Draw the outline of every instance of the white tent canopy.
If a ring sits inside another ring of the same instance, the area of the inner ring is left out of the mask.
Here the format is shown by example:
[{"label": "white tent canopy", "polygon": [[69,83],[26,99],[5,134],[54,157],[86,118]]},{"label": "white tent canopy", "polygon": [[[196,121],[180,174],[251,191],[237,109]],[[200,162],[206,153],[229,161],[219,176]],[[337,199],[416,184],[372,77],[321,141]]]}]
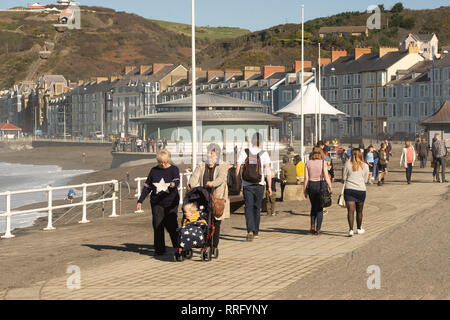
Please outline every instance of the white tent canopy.
[{"label": "white tent canopy", "polygon": [[[319,93],[314,83],[310,83],[303,88],[304,96],[303,100],[304,106],[303,113],[305,116],[310,115],[314,115],[319,113],[319,98],[320,100],[320,115],[337,116],[348,116],[342,112],[335,108],[326,101]],[[302,104],[301,99],[301,92],[287,105],[283,108],[277,111],[276,114],[289,114],[299,116],[301,115]]]}]

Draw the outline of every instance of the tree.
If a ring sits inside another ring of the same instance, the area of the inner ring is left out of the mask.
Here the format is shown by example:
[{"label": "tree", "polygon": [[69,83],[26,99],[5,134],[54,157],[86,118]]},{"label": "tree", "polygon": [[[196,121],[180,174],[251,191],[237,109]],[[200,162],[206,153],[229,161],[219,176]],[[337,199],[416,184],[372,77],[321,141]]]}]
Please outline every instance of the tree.
[{"label": "tree", "polygon": [[399,26],[405,29],[409,30],[413,28],[415,24],[415,19],[411,17],[409,18],[404,18]]},{"label": "tree", "polygon": [[384,4],[380,4],[377,6],[381,9],[380,10],[382,13],[386,11],[385,10]]},{"label": "tree", "polygon": [[400,2],[397,3],[392,7],[391,12],[394,13],[400,13],[404,8],[402,3]]}]

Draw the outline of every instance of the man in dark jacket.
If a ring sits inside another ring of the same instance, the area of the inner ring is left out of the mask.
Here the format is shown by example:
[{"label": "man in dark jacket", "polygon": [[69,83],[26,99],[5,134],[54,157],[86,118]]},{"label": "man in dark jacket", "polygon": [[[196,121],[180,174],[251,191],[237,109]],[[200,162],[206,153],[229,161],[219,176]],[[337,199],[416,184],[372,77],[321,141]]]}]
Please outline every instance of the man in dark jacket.
[{"label": "man in dark jacket", "polygon": [[420,168],[424,168],[426,167],[426,163],[428,156],[429,149],[427,144],[426,139],[422,139],[420,143],[418,143],[416,151],[417,151],[417,154],[420,161]]},{"label": "man in dark jacket", "polygon": [[446,162],[447,150],[446,145],[446,141],[450,140],[450,138],[449,138],[445,141],[442,140],[441,136],[438,132],[435,136],[436,140],[433,144],[432,147],[433,156],[435,160],[436,176],[436,180],[437,182],[441,182],[439,178],[439,167],[443,168],[442,169],[442,182],[448,182],[445,177]]}]

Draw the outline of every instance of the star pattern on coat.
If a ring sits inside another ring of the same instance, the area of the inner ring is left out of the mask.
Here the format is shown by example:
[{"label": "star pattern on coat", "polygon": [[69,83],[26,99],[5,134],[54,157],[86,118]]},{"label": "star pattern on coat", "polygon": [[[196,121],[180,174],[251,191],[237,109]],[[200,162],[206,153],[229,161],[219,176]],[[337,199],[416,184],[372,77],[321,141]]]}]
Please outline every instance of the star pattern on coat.
[{"label": "star pattern on coat", "polygon": [[156,193],[157,194],[159,194],[161,192],[165,192],[169,193],[168,188],[170,185],[170,183],[166,183],[164,180],[164,178],[161,178],[160,182],[156,183],[153,183],[153,185],[157,188]]}]

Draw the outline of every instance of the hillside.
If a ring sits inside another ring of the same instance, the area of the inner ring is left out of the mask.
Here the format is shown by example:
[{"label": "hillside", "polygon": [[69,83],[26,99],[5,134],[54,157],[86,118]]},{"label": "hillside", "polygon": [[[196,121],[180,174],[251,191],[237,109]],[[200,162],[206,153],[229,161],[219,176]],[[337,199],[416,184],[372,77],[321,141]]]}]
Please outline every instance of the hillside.
[{"label": "hillside", "polygon": [[[322,57],[330,57],[331,48],[346,49],[350,52],[357,46],[366,47],[372,47],[375,53],[380,46],[398,46],[400,41],[409,33],[436,33],[439,39],[439,47],[450,45],[450,6],[429,10],[411,10],[405,9],[397,13],[382,11],[381,30],[369,30],[369,37],[352,37],[338,38],[337,36],[320,39],[318,33],[321,26],[340,26],[365,25],[369,14],[362,12],[347,12],[323,18],[318,18],[305,22],[305,60],[312,60],[317,61],[318,51],[317,43],[320,42],[323,50]],[[241,67],[245,65],[273,64],[291,66],[293,61],[301,59],[301,25],[293,24],[284,24],[236,38],[231,40],[219,40],[203,50],[199,57],[199,62],[206,67]]]},{"label": "hillside", "polygon": [[[98,7],[82,7],[82,30],[70,30],[59,34],[53,27],[58,15],[42,13],[20,12],[0,12],[0,88],[8,88],[16,82],[24,80],[34,80],[42,73],[62,74],[69,80],[85,79],[94,76],[107,76],[121,73],[125,65],[137,65],[158,62],[182,63],[186,66],[190,66],[190,25],[151,20],[136,15]],[[267,64],[291,66],[293,61],[301,59],[300,40],[300,24],[286,24],[251,33],[246,30],[235,28],[217,28],[201,27],[197,28],[198,65],[205,68],[241,67],[245,65],[258,65]],[[305,56],[307,60],[315,60],[317,56],[317,45],[319,38],[323,48],[322,57],[329,57],[331,47],[350,50],[356,46],[371,46],[375,52],[379,46],[398,46],[399,41],[409,32],[420,33],[437,33],[440,46],[450,45],[450,6],[429,10],[411,10],[405,9],[399,12],[382,12],[382,30],[370,31],[368,37],[331,38],[321,39],[317,36],[320,26],[357,25],[364,25],[370,14],[357,12],[347,12],[328,17],[311,20],[305,23]],[[48,59],[39,59],[39,51],[44,48],[45,42],[51,42],[51,53]]]},{"label": "hillside", "polygon": [[[250,31],[245,29],[229,27],[200,27],[196,26],[196,36],[198,39],[202,39],[217,40],[221,39],[234,38],[245,35],[250,33]],[[182,34],[191,37],[191,25],[158,20],[154,20],[150,19],[150,21],[155,22],[163,28],[167,29],[176,33]]]}]

